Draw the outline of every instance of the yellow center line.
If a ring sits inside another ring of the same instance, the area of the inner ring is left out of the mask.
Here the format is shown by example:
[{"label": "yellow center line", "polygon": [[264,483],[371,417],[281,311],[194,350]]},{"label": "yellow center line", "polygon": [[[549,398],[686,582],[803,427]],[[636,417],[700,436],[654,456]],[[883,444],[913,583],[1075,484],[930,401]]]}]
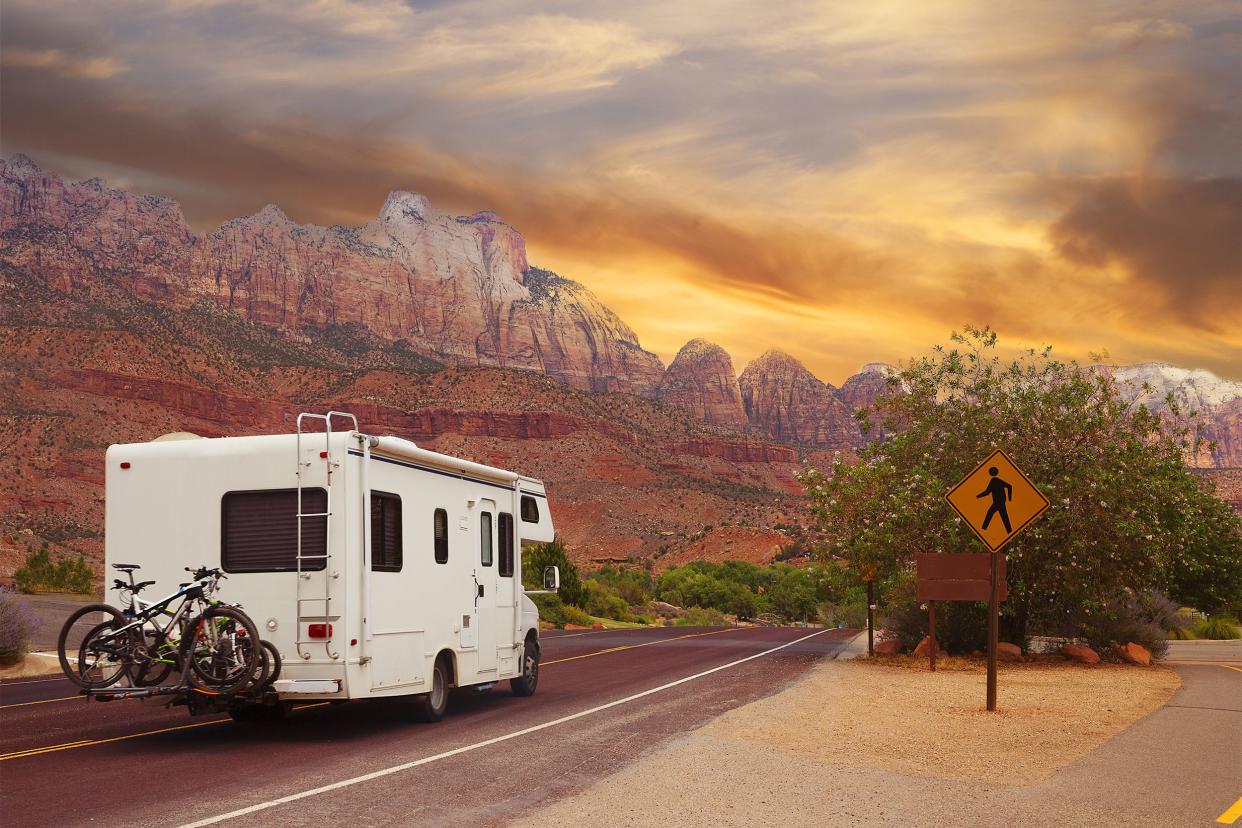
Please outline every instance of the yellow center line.
[{"label": "yellow center line", "polygon": [[1222,824],[1233,824],[1242,814],[1242,796],[1237,801],[1217,818],[1216,822]]},{"label": "yellow center line", "polygon": [[560,663],[631,649],[655,645],[693,637],[697,637],[735,631],[741,629],[750,629],[738,627],[679,636],[636,644],[623,645],[585,654],[540,663],[540,667],[544,667]]},{"label": "yellow center line", "polygon": [[84,696],[78,695],[68,697],[61,697],[43,700],[30,701],[26,702],[0,705],[0,710],[25,706],[72,700],[82,700]]},{"label": "yellow center line", "polygon": [[[96,740],[89,739],[43,747],[32,748],[0,755],[0,761],[22,758],[70,749],[89,747],[164,733],[209,726],[229,722],[231,718],[227,717],[213,720],[163,728],[136,733]],[[329,702],[323,702],[296,707],[294,712],[320,707],[327,706]]]},{"label": "yellow center line", "polygon": [[1239,672],[1242,672],[1242,668],[1236,667],[1230,665],[1220,664],[1219,666],[1232,670]]}]

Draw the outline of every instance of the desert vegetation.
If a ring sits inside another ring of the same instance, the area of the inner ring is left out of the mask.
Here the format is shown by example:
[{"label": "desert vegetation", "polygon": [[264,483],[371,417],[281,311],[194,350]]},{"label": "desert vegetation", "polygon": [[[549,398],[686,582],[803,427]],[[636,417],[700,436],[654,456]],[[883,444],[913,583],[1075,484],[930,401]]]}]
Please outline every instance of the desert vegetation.
[{"label": "desert vegetation", "polygon": [[[1180,605],[1219,615],[1234,615],[1242,601],[1242,518],[1182,464],[1185,448],[1197,435],[1128,401],[1106,370],[1057,360],[1048,348],[1002,359],[993,330],[969,328],[889,379],[891,392],[878,400],[871,414],[889,434],[861,450],[857,464],[839,460],[826,469],[807,468],[802,477],[814,514],[825,535],[818,556],[872,577],[889,624],[899,637],[915,640],[926,633],[926,612],[915,600],[915,553],[985,551],[944,500],[943,494],[995,448],[1005,448],[1052,504],[1044,516],[1006,547],[1010,596],[1001,606],[1001,638],[1026,647],[1032,635],[1077,638],[1103,648],[1133,640],[1159,653],[1171,631],[1186,627]],[[938,633],[949,650],[979,650],[983,641],[984,604],[948,601],[938,613]]]}]

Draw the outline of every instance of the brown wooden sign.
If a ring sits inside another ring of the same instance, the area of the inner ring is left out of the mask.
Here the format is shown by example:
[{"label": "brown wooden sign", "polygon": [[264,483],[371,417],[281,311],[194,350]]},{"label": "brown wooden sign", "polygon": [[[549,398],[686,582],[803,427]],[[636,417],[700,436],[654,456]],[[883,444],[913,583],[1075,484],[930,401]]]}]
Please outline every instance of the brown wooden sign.
[{"label": "brown wooden sign", "polygon": [[[919,601],[955,600],[968,601],[990,601],[990,570],[992,554],[962,554],[922,553],[917,556],[917,597]],[[998,553],[998,600],[1006,600],[1008,596],[1005,561],[1004,556]]]}]

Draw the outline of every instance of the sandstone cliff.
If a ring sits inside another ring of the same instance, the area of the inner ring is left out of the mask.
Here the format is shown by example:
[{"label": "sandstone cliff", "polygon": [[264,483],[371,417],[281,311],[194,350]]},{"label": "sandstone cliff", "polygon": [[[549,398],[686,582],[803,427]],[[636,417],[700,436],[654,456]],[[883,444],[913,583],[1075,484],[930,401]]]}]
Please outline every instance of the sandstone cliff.
[{"label": "sandstone cliff", "polygon": [[0,259],[65,292],[89,290],[92,282],[106,279],[144,300],[183,310],[205,297],[251,320],[297,336],[352,325],[381,340],[448,364],[497,366],[536,370],[582,389],[655,394],[664,367],[656,356],[642,349],[634,332],[583,286],[528,266],[522,235],[490,213],[455,218],[435,211],[421,195],[392,192],[375,221],[358,228],[298,225],[272,204],[254,215],[229,221],[208,235],[193,232],[175,201],[107,188],[98,179],[72,184],[44,172],[21,156],[0,164]]},{"label": "sandstone cliff", "polygon": [[778,350],[772,350],[751,362],[738,379],[746,413],[751,423],[774,439],[831,448],[852,448],[863,444],[862,434],[852,411],[835,395],[833,387],[819,380],[794,358]]},{"label": "sandstone cliff", "polygon": [[745,426],[748,422],[742,402],[741,393],[730,356],[722,347],[701,339],[694,339],[683,346],[664,374],[658,393],[659,399],[674,405],[707,422],[735,427]]}]

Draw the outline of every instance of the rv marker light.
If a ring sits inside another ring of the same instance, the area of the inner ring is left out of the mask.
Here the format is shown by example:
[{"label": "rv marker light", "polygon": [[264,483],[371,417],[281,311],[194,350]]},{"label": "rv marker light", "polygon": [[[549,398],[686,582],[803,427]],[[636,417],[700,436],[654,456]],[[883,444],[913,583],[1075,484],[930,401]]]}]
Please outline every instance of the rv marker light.
[{"label": "rv marker light", "polygon": [[128,461],[124,461],[120,463],[120,469],[128,469],[131,467],[131,463]]},{"label": "rv marker light", "polygon": [[321,459],[326,459],[328,456],[328,452],[326,451],[320,451],[319,455]]},{"label": "rv marker light", "polygon": [[323,623],[313,623],[308,625],[308,636],[311,638],[322,639],[331,637],[332,631],[332,625]]}]

